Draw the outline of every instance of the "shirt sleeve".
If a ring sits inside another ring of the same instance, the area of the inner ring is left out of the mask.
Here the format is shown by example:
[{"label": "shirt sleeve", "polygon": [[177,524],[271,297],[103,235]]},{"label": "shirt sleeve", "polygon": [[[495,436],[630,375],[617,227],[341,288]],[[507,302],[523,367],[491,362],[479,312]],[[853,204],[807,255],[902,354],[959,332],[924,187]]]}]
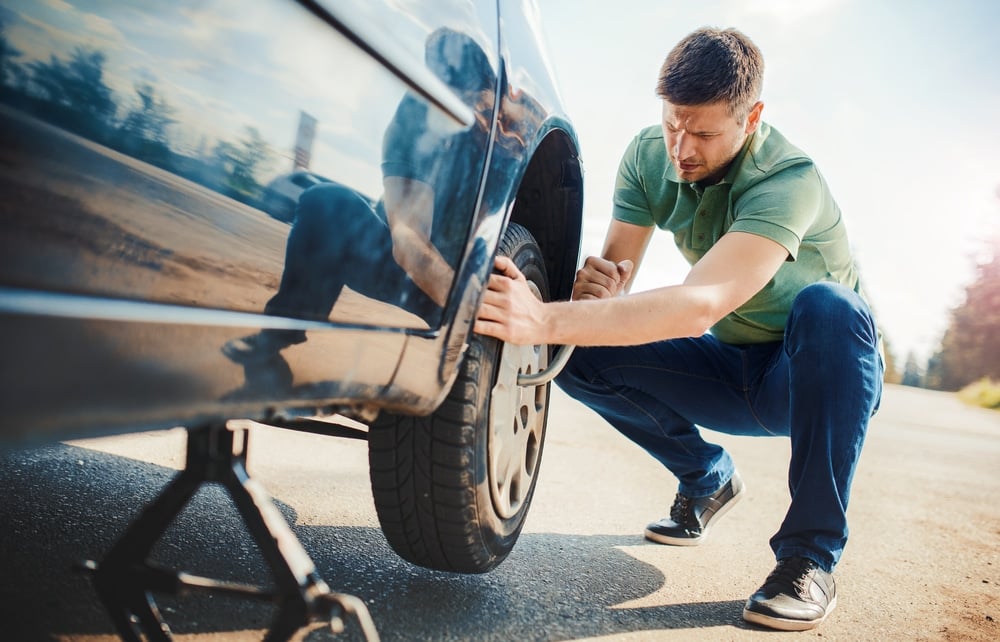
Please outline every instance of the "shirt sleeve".
[{"label": "shirt sleeve", "polygon": [[402,177],[418,180],[424,180],[422,165],[422,160],[419,155],[417,141],[427,133],[427,107],[408,92],[399,104],[392,120],[386,130],[383,141],[381,170],[384,176]]},{"label": "shirt sleeve", "polygon": [[789,253],[789,260],[796,260],[801,242],[820,214],[823,197],[823,185],[814,165],[804,161],[781,170],[748,189],[734,205],[735,212],[734,221],[729,230],[750,233],[768,238],[782,245]]},{"label": "shirt sleeve", "polygon": [[613,218],[625,222],[648,227],[655,224],[650,208],[638,163],[640,136],[636,136],[628,146],[621,160],[617,174],[613,200]]}]

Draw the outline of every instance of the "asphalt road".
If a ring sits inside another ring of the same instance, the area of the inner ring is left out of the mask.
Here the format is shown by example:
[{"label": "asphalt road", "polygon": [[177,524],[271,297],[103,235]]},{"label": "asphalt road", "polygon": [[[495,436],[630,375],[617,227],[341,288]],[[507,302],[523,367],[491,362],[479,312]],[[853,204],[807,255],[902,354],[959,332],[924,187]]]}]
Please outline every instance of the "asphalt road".
[{"label": "asphalt road", "polygon": [[[260,427],[253,429],[249,471],[269,489],[331,589],[357,595],[367,603],[383,640],[775,640],[789,638],[835,640],[998,640],[1000,629],[1000,413],[965,407],[950,395],[890,386],[872,427],[856,479],[850,512],[853,536],[837,572],[839,607],[819,630],[803,633],[777,633],[751,627],[740,620],[741,605],[774,564],[766,541],[779,524],[788,498],[784,479],[789,445],[785,439],[717,437],[734,453],[750,494],[722,520],[706,544],[696,548],[665,547],[645,542],[640,534],[645,523],[664,514],[676,490],[673,481],[650,459],[587,410],[556,392],[537,494],[524,532],[510,557],[493,572],[476,576],[453,575],[412,567],[395,556],[381,536],[369,492],[365,443]],[[0,455],[0,641],[117,640],[87,578],[70,570],[79,559],[100,558],[135,513],[173,476],[183,460],[184,432],[171,431],[72,443]],[[222,490],[202,490],[157,547],[154,558],[191,572],[242,581],[267,581],[259,555]],[[259,640],[272,614],[268,606],[203,595],[159,601],[178,640],[216,641]],[[318,629],[303,636],[308,641],[361,639],[350,629],[339,637]]]}]

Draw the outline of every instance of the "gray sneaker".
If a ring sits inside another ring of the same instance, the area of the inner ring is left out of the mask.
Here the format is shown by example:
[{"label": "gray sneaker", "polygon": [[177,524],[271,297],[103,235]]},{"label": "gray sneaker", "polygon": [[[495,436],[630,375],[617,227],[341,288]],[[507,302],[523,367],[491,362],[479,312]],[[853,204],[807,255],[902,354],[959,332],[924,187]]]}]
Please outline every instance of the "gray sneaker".
[{"label": "gray sneaker", "polygon": [[807,558],[795,557],[780,560],[765,582],[748,600],[743,611],[743,620],[770,628],[787,631],[798,631],[816,628],[836,606],[836,586],[832,575],[820,569],[816,563]]},{"label": "gray sneaker", "polygon": [[732,478],[711,496],[692,498],[678,492],[670,511],[670,516],[648,525],[644,534],[646,539],[662,544],[686,546],[698,545],[703,542],[712,524],[728,511],[744,495],[745,487],[738,473],[734,472]]}]

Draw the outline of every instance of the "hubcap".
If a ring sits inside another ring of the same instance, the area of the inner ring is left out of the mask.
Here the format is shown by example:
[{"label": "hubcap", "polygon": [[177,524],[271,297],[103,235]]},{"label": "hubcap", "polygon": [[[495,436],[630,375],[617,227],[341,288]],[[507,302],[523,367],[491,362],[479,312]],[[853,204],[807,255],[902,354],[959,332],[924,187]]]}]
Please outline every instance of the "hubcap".
[{"label": "hubcap", "polygon": [[[547,351],[544,346],[523,346],[503,344],[496,383],[491,393],[488,454],[489,462],[489,481],[492,499],[498,515],[506,519],[518,514],[531,488],[541,451],[547,395],[547,386],[517,386],[517,376],[522,372],[530,374],[542,370],[547,364]],[[529,285],[540,299],[540,294],[536,286],[529,281]]]}]

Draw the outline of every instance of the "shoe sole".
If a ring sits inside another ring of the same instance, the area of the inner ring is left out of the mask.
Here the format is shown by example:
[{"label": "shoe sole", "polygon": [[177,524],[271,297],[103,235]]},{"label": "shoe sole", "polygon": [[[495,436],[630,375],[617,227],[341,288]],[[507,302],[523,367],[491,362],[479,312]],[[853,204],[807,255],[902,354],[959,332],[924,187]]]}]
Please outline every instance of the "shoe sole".
[{"label": "shoe sole", "polygon": [[675,538],[657,533],[647,528],[644,532],[644,537],[648,540],[662,544],[678,546],[695,546],[699,545],[705,541],[713,524],[723,516],[737,503],[742,499],[746,492],[746,486],[744,482],[739,492],[716,512],[706,524],[701,535],[696,538]]},{"label": "shoe sole", "polygon": [[835,609],[837,602],[836,595],[828,606],[822,618],[809,621],[788,619],[770,616],[755,612],[744,608],[742,616],[745,621],[772,629],[786,631],[802,631],[814,629],[824,622],[831,612]]}]

